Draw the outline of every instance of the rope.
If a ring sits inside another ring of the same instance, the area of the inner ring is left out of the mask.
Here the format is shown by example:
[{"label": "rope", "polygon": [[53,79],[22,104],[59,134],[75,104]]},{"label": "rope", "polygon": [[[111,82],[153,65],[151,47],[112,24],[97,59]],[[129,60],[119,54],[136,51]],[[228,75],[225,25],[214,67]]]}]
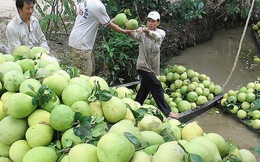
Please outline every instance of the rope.
[{"label": "rope", "polygon": [[234,64],[233,65],[232,69],[226,81],[223,85],[222,88],[224,92],[224,88],[231,77],[236,67],[236,66],[239,56],[241,50],[242,44],[246,31],[251,15],[253,8],[255,0],[253,0],[252,3],[247,19],[244,29],[239,45],[239,49],[238,49]]}]

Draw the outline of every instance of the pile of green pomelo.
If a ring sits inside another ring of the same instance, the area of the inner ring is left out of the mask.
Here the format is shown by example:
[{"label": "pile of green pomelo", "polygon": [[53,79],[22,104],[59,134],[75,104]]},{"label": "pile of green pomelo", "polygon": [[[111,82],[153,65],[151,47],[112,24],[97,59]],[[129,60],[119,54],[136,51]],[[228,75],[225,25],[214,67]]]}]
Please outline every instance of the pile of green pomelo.
[{"label": "pile of green pomelo", "polygon": [[[80,74],[76,68],[70,67],[62,67],[57,59],[47,54],[45,50],[39,47],[29,48],[25,46],[18,46],[12,54],[0,55],[0,135],[0,162],[173,162],[213,162],[230,161],[257,162],[256,158],[249,149],[241,148],[230,140],[226,140],[219,134],[212,132],[204,132],[197,122],[182,123],[176,119],[167,119],[158,109],[150,95],[145,102],[142,106],[134,100],[138,87],[132,89],[125,87],[116,87],[110,88],[108,84],[103,78],[96,76],[88,76]],[[221,88],[210,80],[207,76],[181,66],[174,65],[164,70],[164,75],[158,77],[165,90],[165,96],[173,111],[180,113],[204,104],[222,92]]]}]

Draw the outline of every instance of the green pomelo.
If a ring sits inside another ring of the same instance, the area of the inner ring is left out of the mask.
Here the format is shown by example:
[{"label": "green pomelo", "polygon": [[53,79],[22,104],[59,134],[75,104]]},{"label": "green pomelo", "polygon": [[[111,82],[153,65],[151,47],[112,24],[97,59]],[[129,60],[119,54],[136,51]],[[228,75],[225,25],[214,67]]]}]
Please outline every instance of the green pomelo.
[{"label": "green pomelo", "polygon": [[150,115],[147,115],[146,117],[145,115],[141,121],[139,121],[138,126],[139,127],[141,131],[153,131],[159,134],[161,133],[164,128],[163,123],[158,117]]},{"label": "green pomelo", "polygon": [[13,55],[9,54],[5,54],[4,56],[5,60],[5,62],[15,62],[15,59]]},{"label": "green pomelo", "polygon": [[68,159],[68,154],[65,154],[62,158],[60,162],[69,162]]},{"label": "green pomelo", "polygon": [[116,90],[117,94],[120,99],[125,98],[131,95],[131,94],[130,90],[126,87],[120,87],[116,88]]},{"label": "green pomelo", "polygon": [[153,162],[172,162],[174,158],[174,162],[183,162],[184,157],[185,153],[183,149],[178,145],[176,141],[171,141],[173,142],[168,142],[164,143],[161,145],[160,146],[155,154],[154,154],[153,158]]},{"label": "green pomelo", "polygon": [[35,124],[31,126],[27,129],[25,136],[27,141],[31,148],[37,147],[40,146],[47,146],[52,141],[54,133],[54,131],[49,125],[45,124]]},{"label": "green pomelo", "polygon": [[29,115],[27,119],[29,127],[30,126],[37,124],[45,124],[49,125],[50,114],[51,113],[47,111],[42,109],[37,109],[35,110]]},{"label": "green pomelo", "polygon": [[[196,102],[198,98],[198,96],[196,92],[192,91],[188,93],[187,96],[187,100],[190,102]],[[192,85],[192,84],[191,83],[191,85]]]},{"label": "green pomelo", "polygon": [[0,141],[5,144],[10,145],[14,143],[14,142],[23,138],[24,138],[26,131],[28,127],[27,120],[25,119],[17,119],[10,116],[8,116],[6,117],[0,121]]},{"label": "green pomelo", "polygon": [[136,30],[138,27],[138,21],[135,19],[132,19],[128,20],[126,24],[127,28],[127,29],[132,30]]},{"label": "green pomelo", "polygon": [[196,102],[197,105],[200,106],[205,104],[209,101],[208,100],[206,96],[201,96],[203,95],[199,96],[198,97],[198,98]]},{"label": "green pomelo", "polygon": [[180,112],[183,112],[191,109],[191,106],[189,102],[185,100],[180,101],[177,105],[177,106]]},{"label": "green pomelo", "polygon": [[101,102],[103,114],[107,121],[112,122],[110,123],[115,123],[119,121],[124,118],[127,113],[127,108],[125,102],[120,99],[120,98],[114,96],[108,101],[103,101]]},{"label": "green pomelo", "polygon": [[59,63],[57,59],[56,58],[46,54],[45,54],[41,55],[41,56],[39,60],[39,63],[38,64],[39,68],[43,68],[47,65],[50,64],[54,64],[58,66],[59,66]]},{"label": "green pomelo", "polygon": [[53,75],[52,75],[46,78],[44,78],[42,83],[43,85],[47,85],[49,88],[53,89],[56,95],[60,97],[62,93],[63,90],[67,87],[68,83],[67,79],[61,75],[55,74]]},{"label": "green pomelo", "polygon": [[[37,95],[34,93],[37,93],[39,89],[41,86],[41,85],[40,81],[39,81],[35,79],[31,78],[32,79],[27,79],[22,82],[19,88],[19,91],[22,93],[24,93],[33,97],[33,96]],[[33,90],[31,89],[32,87],[33,89]]]},{"label": "green pomelo", "polygon": [[51,111],[50,118],[50,126],[55,130],[60,131],[64,131],[72,127],[72,125],[74,121],[75,112],[68,106],[66,105],[62,105],[62,104],[57,106]]},{"label": "green pomelo", "polygon": [[[1,97],[1,102],[2,100],[5,104],[7,100],[11,95],[16,94],[17,93],[13,92],[11,92],[7,91],[3,93]],[[5,109],[5,108],[4,107],[4,109]]]},{"label": "green pomelo", "polygon": [[24,118],[31,114],[36,108],[37,106],[32,104],[32,97],[26,94],[22,93],[18,93],[11,95],[7,100],[5,104],[6,113],[15,118]]},{"label": "green pomelo", "polygon": [[23,158],[23,162],[56,162],[58,158],[56,153],[54,149],[49,147],[40,146],[38,147],[33,148],[26,153]]},{"label": "green pomelo", "polygon": [[182,145],[188,153],[193,154],[199,155],[203,160],[205,162],[217,162],[215,161],[214,161],[214,157],[211,152],[211,151],[206,148],[208,147],[205,147],[205,146],[195,142],[187,142],[189,143],[182,144]]},{"label": "green pomelo", "polygon": [[4,157],[0,157],[0,162],[13,162],[9,159],[11,158]]},{"label": "green pomelo", "polygon": [[216,95],[220,95],[222,92],[222,87],[219,85],[215,85],[215,89],[214,94]]},{"label": "green pomelo", "polygon": [[84,143],[85,144],[79,144],[73,147],[72,148],[69,152],[68,157],[68,161],[71,162],[99,162],[99,160],[97,156],[97,147],[93,145]]},{"label": "green pomelo", "polygon": [[102,136],[97,145],[97,155],[100,162],[127,162],[131,159],[135,152],[135,148],[133,144],[124,136],[116,133],[108,133],[103,136]]},{"label": "green pomelo", "polygon": [[137,102],[130,98],[122,98],[123,101],[127,104],[134,110],[136,111],[138,108]]},{"label": "green pomelo", "polygon": [[0,100],[0,121],[7,116],[4,106],[4,102]]},{"label": "green pomelo", "polygon": [[71,109],[75,112],[79,112],[83,115],[81,116],[91,116],[91,110],[89,104],[85,101],[76,101],[76,102],[72,104]]},{"label": "green pomelo", "polygon": [[205,146],[210,152],[214,159],[213,161],[222,161],[221,155],[220,154],[218,150],[218,148],[215,144],[215,143],[211,141],[211,140],[204,136],[198,136],[194,138],[189,142],[192,142]]},{"label": "green pomelo", "polygon": [[187,68],[181,65],[178,65],[176,69],[176,72],[180,74],[184,73],[184,71],[185,73],[187,69],[185,69]]},{"label": "green pomelo", "polygon": [[38,68],[37,70],[34,78],[40,80],[42,80],[47,77],[51,75],[50,72],[43,68]]},{"label": "green pomelo", "polygon": [[29,70],[33,70],[35,68],[35,64],[33,60],[29,59],[22,59],[24,60],[19,60],[18,63],[21,67],[23,71],[23,73]]},{"label": "green pomelo", "polygon": [[84,80],[86,80],[88,82],[88,86],[92,89],[95,87],[95,83],[94,82],[90,77],[90,76],[85,75],[81,74],[80,77],[81,78]]},{"label": "green pomelo", "polygon": [[60,105],[60,100],[58,96],[53,96],[52,99],[40,107],[43,107],[41,108],[49,112],[51,112],[53,109],[55,107],[59,105]]},{"label": "green pomelo", "polygon": [[31,148],[26,140],[18,140],[14,142],[11,146],[9,151],[9,155],[10,159],[14,162],[22,162],[23,160],[24,155],[28,152]]},{"label": "green pomelo", "polygon": [[148,154],[141,150],[140,151],[136,151],[132,158],[131,158],[130,162],[152,162],[152,155],[148,155]]},{"label": "green pomelo", "polygon": [[207,136],[206,137],[212,141],[217,147],[222,158],[223,157],[227,154],[227,145],[224,138],[220,135],[216,133],[209,133],[205,135]]},{"label": "green pomelo", "polygon": [[90,79],[96,84],[100,85],[101,90],[109,90],[109,87],[107,82],[102,78],[98,76],[91,76]]},{"label": "green pomelo", "polygon": [[30,50],[30,48],[29,47],[24,45],[19,45],[21,46],[18,46],[14,49],[13,54],[16,59],[29,58]]},{"label": "green pomelo", "polygon": [[252,92],[250,92],[246,94],[246,101],[250,102],[250,103],[254,101],[256,99],[256,95]]},{"label": "green pomelo", "polygon": [[87,101],[87,99],[90,95],[91,91],[77,84],[70,84],[64,88],[61,95],[62,99],[62,101],[65,105],[72,106],[72,104],[76,102],[77,101]]},{"label": "green pomelo", "polygon": [[134,125],[136,121],[136,120],[132,112],[129,108],[127,108],[127,112],[124,118],[122,119],[125,119],[130,120]]},{"label": "green pomelo", "polygon": [[242,162],[257,162],[256,158],[252,153],[252,152],[247,149],[240,149],[239,151],[240,153]]},{"label": "green pomelo", "polygon": [[10,145],[5,144],[0,141],[0,157],[9,157],[9,155]]},{"label": "green pomelo", "polygon": [[19,64],[16,62],[5,62],[1,64],[0,65],[0,73],[2,73],[4,75],[8,72],[13,70],[23,73],[23,71]]},{"label": "green pomelo", "polygon": [[4,56],[4,54],[0,53],[0,64],[4,63],[5,61],[6,63],[6,60]]},{"label": "green pomelo", "polygon": [[92,87],[89,82],[89,81],[82,77],[76,77],[72,78],[69,82],[69,84],[77,84],[85,88],[89,91],[93,90],[92,89]]},{"label": "green pomelo", "polygon": [[10,71],[6,73],[5,72],[4,79],[4,86],[7,91],[15,92],[18,91],[21,84],[25,79],[25,77],[22,72],[16,71],[17,70],[13,70],[11,71]]},{"label": "green pomelo", "polygon": [[47,50],[45,48],[41,47],[35,47],[37,46],[34,47],[30,49],[29,58],[31,59],[33,59],[37,56],[35,55],[43,54],[47,54]]},{"label": "green pomelo", "polygon": [[61,141],[61,143],[64,148],[77,145],[84,142],[83,141],[83,140],[80,139],[80,137],[74,134],[73,128],[71,128],[67,130],[62,134]]},{"label": "green pomelo", "polygon": [[182,136],[182,134],[181,130],[177,125],[169,123],[170,124],[170,128],[173,133],[174,133],[174,137],[178,140],[180,140]]},{"label": "green pomelo", "polygon": [[56,71],[55,70],[54,75],[57,74],[61,75],[66,78],[66,79],[68,82],[72,79],[71,78],[70,74],[66,72],[66,71],[61,69],[61,70]]},{"label": "green pomelo", "polygon": [[150,145],[160,145],[165,142],[162,136],[159,134],[153,131],[141,131],[141,135],[143,136],[145,142],[149,144]]},{"label": "green pomelo", "polygon": [[127,18],[126,14],[122,13],[118,14],[117,14],[114,19],[114,23],[119,26],[121,27],[125,27],[125,26],[127,22]]},{"label": "green pomelo", "polygon": [[184,72],[180,75],[180,79],[183,81],[187,79],[188,78],[187,73],[188,72]]},{"label": "green pomelo", "polygon": [[204,133],[202,128],[199,126],[197,122],[193,121],[193,122],[186,124],[183,128],[181,134],[182,132],[182,139],[185,140],[189,141],[194,138],[198,136],[203,136],[203,132]]},{"label": "green pomelo", "polygon": [[124,135],[125,132],[131,133],[133,135],[143,144],[144,144],[145,140],[140,131],[139,128],[135,127],[133,123],[129,120],[125,119],[123,120],[122,120],[116,123],[109,129],[109,133],[116,133],[122,135]]},{"label": "green pomelo", "polygon": [[91,111],[91,115],[93,116],[97,115],[99,117],[103,117],[104,116],[103,113],[102,108],[101,101],[96,101],[94,102],[90,102],[89,104]]},{"label": "green pomelo", "polygon": [[61,68],[59,64],[46,64],[48,65],[44,66],[44,70],[45,69],[48,71],[52,74],[53,74],[57,71],[62,69]]}]

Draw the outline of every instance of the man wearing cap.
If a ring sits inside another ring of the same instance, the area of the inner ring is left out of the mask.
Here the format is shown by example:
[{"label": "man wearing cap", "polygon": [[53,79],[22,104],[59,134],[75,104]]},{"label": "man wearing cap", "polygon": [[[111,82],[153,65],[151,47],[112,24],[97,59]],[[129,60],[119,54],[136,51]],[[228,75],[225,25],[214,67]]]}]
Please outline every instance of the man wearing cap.
[{"label": "man wearing cap", "polygon": [[142,105],[149,93],[151,93],[159,109],[166,115],[171,118],[178,118],[177,114],[173,113],[170,108],[164,97],[164,91],[160,82],[157,78],[160,74],[160,50],[161,44],[165,36],[165,31],[157,28],[160,23],[160,14],[155,11],[151,11],[148,15],[146,20],[147,26],[143,26],[139,28],[128,36],[138,41],[139,41],[139,55],[137,61],[137,71],[141,77],[141,85],[139,90],[135,99],[137,101]]}]

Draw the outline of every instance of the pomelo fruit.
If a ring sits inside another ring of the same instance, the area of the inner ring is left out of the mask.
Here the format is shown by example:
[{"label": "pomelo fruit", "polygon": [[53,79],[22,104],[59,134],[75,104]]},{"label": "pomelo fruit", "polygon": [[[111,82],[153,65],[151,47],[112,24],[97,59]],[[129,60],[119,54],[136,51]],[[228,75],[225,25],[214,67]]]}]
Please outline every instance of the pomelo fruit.
[{"label": "pomelo fruit", "polygon": [[109,87],[107,82],[102,78],[98,76],[91,76],[90,78],[94,83],[95,84],[99,84],[102,91],[103,90],[109,90]]},{"label": "pomelo fruit", "polygon": [[52,140],[54,135],[54,131],[49,125],[45,124],[35,124],[31,126],[27,129],[25,136],[27,141],[31,148],[33,148],[39,146],[47,146]]},{"label": "pomelo fruit", "polygon": [[148,155],[148,154],[141,150],[140,151],[136,151],[132,158],[131,158],[130,162],[152,162],[152,155]]},{"label": "pomelo fruit", "polygon": [[123,28],[124,28],[126,24],[128,19],[127,18],[126,14],[124,13],[120,13],[116,15],[114,19],[114,23]]},{"label": "pomelo fruit", "polygon": [[215,89],[214,94],[216,95],[220,95],[222,92],[222,87],[219,85],[215,85]]},{"label": "pomelo fruit", "polygon": [[54,130],[59,131],[64,131],[72,127],[74,120],[75,112],[68,106],[62,104],[55,107],[54,108],[51,112],[50,115],[50,125]]},{"label": "pomelo fruit", "polygon": [[138,122],[138,127],[139,127],[141,131],[153,131],[159,134],[161,133],[161,132],[164,128],[163,123],[158,117],[151,115],[147,115],[145,116],[144,116],[142,120]]},{"label": "pomelo fruit", "polygon": [[0,157],[0,161],[3,162],[13,162],[9,159],[11,158],[5,157]]},{"label": "pomelo fruit", "polygon": [[46,49],[42,47],[36,46],[32,47],[30,50],[29,57],[30,59],[34,59],[36,56],[37,55],[42,54],[40,53],[47,54],[48,53]]},{"label": "pomelo fruit", "polygon": [[100,139],[97,145],[97,155],[100,162],[125,162],[130,161],[135,152],[135,148],[133,144],[124,136],[116,133],[108,133],[103,136]]},{"label": "pomelo fruit", "polygon": [[78,84],[70,84],[64,88],[61,95],[62,101],[65,105],[72,106],[72,104],[76,102],[77,101],[87,101],[87,99],[90,95],[91,92],[90,89],[87,89]]},{"label": "pomelo fruit", "polygon": [[4,86],[7,91],[16,92],[18,91],[21,84],[25,79],[25,77],[22,72],[20,72],[16,70],[11,70],[13,71],[10,71],[6,73],[5,72],[4,79]]},{"label": "pomelo fruit", "polygon": [[5,144],[0,141],[0,156],[3,157],[9,157],[9,155],[10,145]]},{"label": "pomelo fruit", "polygon": [[134,110],[136,111],[139,107],[138,106],[137,102],[130,98],[122,98],[123,101],[127,104]]},{"label": "pomelo fruit", "polygon": [[132,121],[133,124],[135,124],[136,120],[132,112],[129,108],[127,108],[127,112],[124,118],[122,119],[126,119]]},{"label": "pomelo fruit", "polygon": [[51,75],[45,78],[44,78],[42,83],[43,85],[47,85],[49,88],[53,89],[56,95],[60,97],[62,93],[63,90],[67,87],[68,83],[67,79],[61,75],[55,74],[53,75]]},{"label": "pomelo fruit", "polygon": [[96,101],[94,102],[90,102],[89,104],[91,111],[91,115],[93,116],[97,115],[99,117],[103,117],[104,116],[103,113],[102,108],[101,101]]},{"label": "pomelo fruit", "polygon": [[56,58],[46,54],[42,54],[40,58],[39,60],[38,58],[39,62],[38,64],[39,68],[43,68],[47,65],[50,64],[54,64],[58,66],[59,66],[59,63],[57,59]]},{"label": "pomelo fruit", "polygon": [[14,143],[14,142],[23,138],[24,138],[25,134],[26,131],[28,127],[27,120],[25,119],[18,119],[14,118],[11,116],[7,116],[1,120],[0,123],[0,141],[5,144],[10,145]]},{"label": "pomelo fruit", "polygon": [[75,112],[79,112],[83,115],[81,116],[91,116],[91,109],[89,105],[86,101],[76,101],[76,102],[72,104],[71,109]]},{"label": "pomelo fruit", "polygon": [[6,60],[3,54],[1,52],[0,54],[0,64],[4,63]]},{"label": "pomelo fruit", "polygon": [[31,59],[25,59],[17,61],[18,63],[21,67],[23,71],[23,73],[29,70],[33,70],[35,68],[35,64],[33,60]]},{"label": "pomelo fruit", "polygon": [[59,64],[46,64],[48,65],[44,66],[44,70],[45,69],[51,73],[49,74],[53,74],[57,71],[62,69],[61,68]]},{"label": "pomelo fruit", "polygon": [[191,109],[191,106],[189,102],[185,100],[181,100],[177,105],[178,108],[180,112],[183,112]]},{"label": "pomelo fruit", "polygon": [[138,21],[135,19],[131,19],[126,22],[126,27],[130,30],[136,30],[138,27]]},{"label": "pomelo fruit", "polygon": [[[84,142],[83,141],[83,140],[80,139],[80,137],[74,134],[73,128],[71,128],[67,130],[62,134],[61,141],[61,143],[63,147],[64,148],[77,145]],[[68,141],[70,145],[70,141],[71,143],[71,145],[69,146],[67,146]]]},{"label": "pomelo fruit", "polygon": [[126,87],[117,87],[115,91],[116,91],[118,98],[121,98],[119,99],[125,98],[131,95],[130,90]]},{"label": "pomelo fruit", "polygon": [[15,62],[15,57],[13,55],[9,54],[5,54],[3,55],[5,59],[5,62]]},{"label": "pomelo fruit", "polygon": [[153,145],[160,145],[165,142],[162,136],[159,134],[153,131],[142,131],[140,132],[143,137],[145,142],[149,144],[150,146]]},{"label": "pomelo fruit", "polygon": [[242,162],[257,162],[256,158],[252,153],[252,152],[247,149],[239,149],[239,150],[241,157]]},{"label": "pomelo fruit", "polygon": [[213,142],[214,142],[218,149],[221,156],[222,157],[224,157],[227,153],[227,145],[224,138],[220,135],[216,133],[209,133],[205,135],[205,136]]},{"label": "pomelo fruit", "polygon": [[22,93],[16,93],[12,95],[7,99],[7,100],[5,104],[6,113],[15,118],[24,118],[31,114],[36,108],[37,106],[32,104],[32,97],[26,94]]},{"label": "pomelo fruit", "polygon": [[12,54],[13,54],[16,59],[18,59],[29,58],[30,50],[30,48],[29,47],[24,45],[22,45],[15,47],[15,48]]},{"label": "pomelo fruit", "polygon": [[182,139],[185,140],[189,141],[194,138],[198,136],[203,136],[203,132],[204,133],[202,128],[200,127],[196,121],[193,121],[193,122],[186,124],[183,128],[181,132],[182,134]]},{"label": "pomelo fruit", "polygon": [[5,62],[1,64],[0,65],[0,74],[1,72],[4,76],[7,72],[14,70],[18,71],[19,72],[23,73],[22,69],[18,63],[16,62]]},{"label": "pomelo fruit", "polygon": [[193,142],[198,144],[201,145],[205,146],[210,152],[214,159],[213,161],[222,161],[222,159],[217,146],[216,147],[215,143],[206,137],[204,136],[198,136],[194,138],[190,141],[192,143]]},{"label": "pomelo fruit", "polygon": [[[27,79],[22,82],[19,88],[19,91],[22,93],[24,93],[33,97],[36,95],[35,92],[37,93],[39,89],[41,86],[41,85],[40,81],[39,81],[35,79],[31,78],[32,79]],[[33,91],[30,87],[29,89],[29,84],[33,89]]]},{"label": "pomelo fruit", "polygon": [[99,162],[97,155],[97,147],[91,144],[83,143],[84,144],[79,144],[73,147],[72,148],[69,152],[68,157],[69,162]]},{"label": "pomelo fruit", "polygon": [[[190,102],[196,102],[198,98],[198,96],[196,92],[192,91],[188,93],[187,96],[187,100]],[[191,85],[192,85],[192,84],[191,83]]]},{"label": "pomelo fruit", "polygon": [[22,139],[23,140],[18,140],[14,142],[11,146],[9,151],[9,155],[10,159],[14,162],[22,162],[24,156],[31,148],[26,140]]},{"label": "pomelo fruit", "polygon": [[0,100],[0,121],[7,116],[4,106],[4,102]]},{"label": "pomelo fruit", "polygon": [[29,127],[30,126],[37,124],[45,124],[49,125],[50,114],[51,113],[47,111],[42,109],[37,109],[35,110],[29,115],[27,119]]},{"label": "pomelo fruit", "polygon": [[34,148],[33,148],[26,153],[23,158],[23,162],[56,162],[58,158],[56,153],[54,149],[49,147],[39,146]]},{"label": "pomelo fruit", "polygon": [[124,119],[116,123],[110,128],[108,132],[111,133],[111,132],[113,133],[117,133],[121,135],[124,135],[125,132],[131,133],[133,135],[143,144],[144,144],[145,140],[140,131],[139,128],[135,127],[133,123],[130,121],[126,119]]},{"label": "pomelo fruit", "polygon": [[92,89],[92,84],[91,86],[88,80],[85,79],[87,78],[81,77],[75,77],[69,80],[69,84],[77,84],[87,89],[87,91],[91,91]]},{"label": "pomelo fruit", "polygon": [[124,118],[127,112],[127,108],[125,102],[120,99],[120,98],[114,96],[108,101],[101,101],[102,109],[103,113],[105,118],[108,122],[115,123]]},{"label": "pomelo fruit", "polygon": [[60,98],[56,95],[54,95],[51,100],[50,100],[46,103],[42,105],[41,104],[41,108],[49,112],[51,112],[53,109],[55,107],[59,105],[60,105]]},{"label": "pomelo fruit", "polygon": [[184,157],[185,153],[185,151],[178,145],[176,141],[170,141],[172,142],[168,142],[161,144],[157,151],[153,156],[153,162],[172,162],[174,158],[174,162],[183,162]]},{"label": "pomelo fruit", "polygon": [[70,73],[68,73],[64,70],[60,69],[62,70],[55,71],[54,74],[54,75],[57,74],[61,75],[66,78],[67,81],[69,82],[71,80],[71,76],[68,74]]}]

